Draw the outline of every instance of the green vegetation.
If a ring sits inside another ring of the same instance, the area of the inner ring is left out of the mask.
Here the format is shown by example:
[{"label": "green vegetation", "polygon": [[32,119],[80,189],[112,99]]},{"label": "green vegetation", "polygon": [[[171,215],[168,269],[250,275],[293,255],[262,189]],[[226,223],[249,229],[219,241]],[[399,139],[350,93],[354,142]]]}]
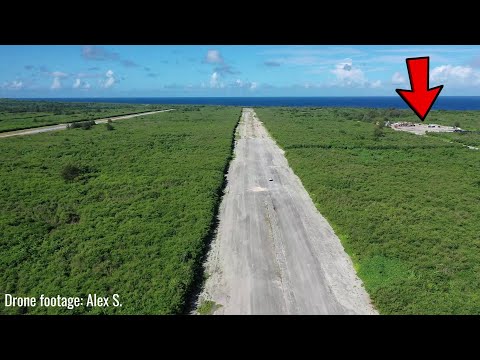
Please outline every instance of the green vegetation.
[{"label": "green vegetation", "polygon": [[67,124],[67,129],[72,129],[81,128],[85,130],[90,130],[94,125],[95,127],[96,123],[94,120],[92,120],[88,121],[76,122]]},{"label": "green vegetation", "polygon": [[[285,150],[290,164],[305,186],[319,210],[331,223],[353,261],[358,273],[377,308],[383,314],[480,314],[480,152],[447,142],[433,136],[418,136],[385,128],[377,139],[373,138],[378,121],[387,118],[391,121],[416,121],[412,111],[363,109],[297,108],[260,108],[255,111],[276,140]],[[480,114],[476,112],[431,111],[427,122],[452,126],[457,118],[465,129],[480,130]]]},{"label": "green vegetation", "polygon": [[[448,126],[455,126],[459,127],[459,124],[462,129],[469,130],[478,130],[479,126],[479,111],[468,111],[439,110],[435,111],[431,111],[428,116],[424,122],[426,124],[430,123]],[[420,122],[418,118],[412,114],[407,117],[412,119],[406,121]]]},{"label": "green vegetation", "polygon": [[428,133],[428,136],[433,136],[445,139],[449,141],[457,142],[464,145],[468,146],[479,147],[480,149],[480,131],[476,132],[456,133]]},{"label": "green vegetation", "polygon": [[95,103],[64,103],[58,102],[18,100],[0,99],[0,132],[10,131],[57,124],[99,119],[108,117],[149,111],[167,109],[166,105],[121,104]]},{"label": "green vegetation", "polygon": [[213,301],[209,300],[204,300],[198,308],[197,311],[199,315],[212,315],[221,305],[218,304]]},{"label": "green vegetation", "polygon": [[385,135],[384,134],[382,127],[378,126],[375,126],[373,134],[374,140],[378,140]]},{"label": "green vegetation", "polygon": [[214,218],[231,153],[234,130],[241,109],[230,107],[190,107],[179,107],[175,111],[115,122],[115,131],[105,131],[104,126],[95,126],[89,132],[78,129],[2,139],[0,145],[1,156],[0,169],[0,294],[8,293],[18,296],[85,296],[95,293],[103,297],[119,293],[122,307],[94,308],[79,307],[73,310],[51,307],[5,308],[3,294],[0,300],[0,313],[67,314],[85,313],[102,314],[173,314],[183,312]]},{"label": "green vegetation", "polygon": [[81,175],[83,171],[77,166],[69,164],[69,165],[64,166],[61,173],[62,176],[65,181],[72,181],[74,180]]}]

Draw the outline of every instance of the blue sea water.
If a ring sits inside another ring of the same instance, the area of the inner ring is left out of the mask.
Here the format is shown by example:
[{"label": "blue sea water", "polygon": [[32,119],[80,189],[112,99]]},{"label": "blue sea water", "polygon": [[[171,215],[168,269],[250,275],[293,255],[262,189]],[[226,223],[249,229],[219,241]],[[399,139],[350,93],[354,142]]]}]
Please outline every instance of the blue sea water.
[{"label": "blue sea water", "polygon": [[[397,108],[402,109],[409,108],[401,98],[392,96],[393,97],[166,97],[162,98],[158,97],[104,98],[48,98],[27,99],[30,100],[45,100],[52,101],[85,102],[120,103],[143,104],[179,104],[202,105],[219,105],[242,106],[273,106],[296,107],[357,107],[380,108]],[[440,96],[432,108],[432,110],[480,110],[480,96]]]}]

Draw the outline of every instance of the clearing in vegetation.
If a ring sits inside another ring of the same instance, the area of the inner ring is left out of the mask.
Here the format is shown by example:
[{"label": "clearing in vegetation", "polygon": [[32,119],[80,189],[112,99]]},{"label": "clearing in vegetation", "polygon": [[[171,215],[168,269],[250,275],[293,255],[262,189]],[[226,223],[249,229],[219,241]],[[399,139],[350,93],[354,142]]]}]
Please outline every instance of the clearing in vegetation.
[{"label": "clearing in vegetation", "polygon": [[[356,275],[352,263],[329,224],[318,212],[298,178],[289,166],[282,151],[270,137],[252,109],[245,108],[238,129],[234,155],[227,176],[228,182],[219,212],[219,225],[209,253],[205,268],[207,275],[203,291],[200,295],[198,313],[205,311],[205,307],[217,314],[376,314],[361,283]],[[207,305],[213,302],[221,306],[213,309]]]}]

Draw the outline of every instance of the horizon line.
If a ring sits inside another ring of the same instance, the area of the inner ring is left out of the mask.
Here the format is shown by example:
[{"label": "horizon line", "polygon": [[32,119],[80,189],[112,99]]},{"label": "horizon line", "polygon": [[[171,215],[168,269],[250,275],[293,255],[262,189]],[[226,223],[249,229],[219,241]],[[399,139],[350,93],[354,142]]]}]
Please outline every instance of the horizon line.
[{"label": "horizon line", "polygon": [[[0,97],[0,99],[71,99],[135,99],[141,98],[160,99],[165,98],[169,99],[174,98],[206,98],[210,99],[227,98],[396,98],[399,96],[391,95],[363,95],[341,96],[328,96],[323,95],[319,96],[115,96],[103,97],[99,96],[81,97],[69,97],[71,96],[63,97]],[[480,95],[446,95],[441,98],[470,97],[480,97]]]}]

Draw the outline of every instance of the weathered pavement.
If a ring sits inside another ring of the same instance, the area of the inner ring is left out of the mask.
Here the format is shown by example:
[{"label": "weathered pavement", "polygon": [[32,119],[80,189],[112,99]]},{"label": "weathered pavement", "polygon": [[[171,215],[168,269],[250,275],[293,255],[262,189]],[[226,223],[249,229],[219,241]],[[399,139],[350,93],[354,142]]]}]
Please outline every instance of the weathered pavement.
[{"label": "weathered pavement", "polygon": [[298,177],[291,170],[282,151],[270,137],[252,109],[244,109],[242,119],[239,125],[234,159],[231,164],[227,178],[228,182],[220,209],[218,233],[212,244],[206,264],[207,280],[199,301],[210,300],[217,304],[215,314],[376,314],[360,281],[356,275],[351,261],[331,227],[317,210]]},{"label": "weathered pavement", "polygon": [[[5,132],[0,134],[0,138],[3,138],[15,136],[29,135],[46,132],[64,130],[67,128],[67,124],[59,124],[57,125],[53,125],[27,129]],[[136,117],[171,111],[175,109],[169,109],[167,110],[163,110],[148,112],[141,113],[128,115],[124,115],[95,120],[95,123],[98,124],[106,123],[110,120],[115,121],[124,119],[128,119]]]}]

